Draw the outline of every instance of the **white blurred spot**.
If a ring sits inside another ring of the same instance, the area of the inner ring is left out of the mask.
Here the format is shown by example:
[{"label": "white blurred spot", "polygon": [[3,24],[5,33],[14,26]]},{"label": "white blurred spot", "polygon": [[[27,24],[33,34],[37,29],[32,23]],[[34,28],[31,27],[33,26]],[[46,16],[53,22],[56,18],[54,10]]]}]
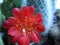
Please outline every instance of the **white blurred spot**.
[{"label": "white blurred spot", "polygon": [[22,29],[23,32],[26,32],[25,29]]},{"label": "white blurred spot", "polygon": [[56,5],[56,9],[60,9],[60,0],[57,0]]},{"label": "white blurred spot", "polygon": [[27,5],[27,0],[23,0],[22,3],[22,7]]},{"label": "white blurred spot", "polygon": [[3,0],[0,0],[0,4],[3,3]]}]

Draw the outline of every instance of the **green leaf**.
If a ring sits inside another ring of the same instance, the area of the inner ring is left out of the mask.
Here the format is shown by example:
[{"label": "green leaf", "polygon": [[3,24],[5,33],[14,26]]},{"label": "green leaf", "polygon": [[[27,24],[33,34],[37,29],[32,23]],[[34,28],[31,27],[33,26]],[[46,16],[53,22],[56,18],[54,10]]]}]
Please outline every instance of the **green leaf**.
[{"label": "green leaf", "polygon": [[1,34],[0,37],[0,45],[4,45]]}]

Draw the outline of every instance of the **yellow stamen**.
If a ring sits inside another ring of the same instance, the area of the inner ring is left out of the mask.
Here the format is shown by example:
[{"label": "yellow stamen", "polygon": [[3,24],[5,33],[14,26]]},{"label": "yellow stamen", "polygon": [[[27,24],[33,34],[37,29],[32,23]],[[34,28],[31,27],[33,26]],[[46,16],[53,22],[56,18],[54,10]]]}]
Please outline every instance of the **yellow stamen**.
[{"label": "yellow stamen", "polygon": [[18,27],[18,24],[16,24],[16,27]]},{"label": "yellow stamen", "polygon": [[25,15],[25,20],[27,18]]}]

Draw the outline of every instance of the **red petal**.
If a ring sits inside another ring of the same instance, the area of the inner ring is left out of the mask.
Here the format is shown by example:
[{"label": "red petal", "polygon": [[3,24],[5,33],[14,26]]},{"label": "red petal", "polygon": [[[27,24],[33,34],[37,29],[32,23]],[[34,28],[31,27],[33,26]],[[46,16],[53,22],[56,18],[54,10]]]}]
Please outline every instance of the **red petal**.
[{"label": "red petal", "polygon": [[11,25],[9,21],[5,21],[3,24],[4,29],[5,28],[9,28],[13,26],[14,25]]},{"label": "red petal", "polygon": [[8,32],[9,35],[14,36],[18,33],[18,29],[15,27],[13,27],[9,29]]},{"label": "red petal", "polygon": [[21,12],[22,17],[25,18],[25,16],[29,18],[30,14],[29,9],[27,6],[23,6],[25,7],[22,7]]},{"label": "red petal", "polygon": [[23,36],[19,38],[18,43],[18,45],[29,45],[30,41],[27,35],[23,35]]},{"label": "red petal", "polygon": [[41,39],[40,35],[38,33],[31,31],[33,32],[29,33],[29,36],[34,43],[35,41],[35,43],[40,41]]},{"label": "red petal", "polygon": [[40,23],[38,22],[42,23],[43,21],[41,13],[37,13],[35,17],[34,15],[33,19],[36,21],[34,22],[37,22]]},{"label": "red petal", "polygon": [[16,23],[16,21],[14,17],[9,17],[8,20],[12,25],[15,25]]},{"label": "red petal", "polygon": [[18,8],[13,8],[12,11],[13,16],[19,18],[20,18],[20,9]]},{"label": "red petal", "polygon": [[16,41],[17,43],[19,39],[23,34],[21,30],[20,33],[19,31],[16,35],[15,33],[15,36],[12,36],[10,41],[11,41],[12,44],[16,43]]},{"label": "red petal", "polygon": [[38,24],[37,26],[36,24],[36,29],[37,27],[36,31],[40,32],[44,32],[45,28],[43,25]]},{"label": "red petal", "polygon": [[14,36],[10,38],[11,43],[14,44],[17,42],[18,38],[15,36]]},{"label": "red petal", "polygon": [[31,18],[34,14],[35,8],[32,6],[29,7],[30,13]]}]

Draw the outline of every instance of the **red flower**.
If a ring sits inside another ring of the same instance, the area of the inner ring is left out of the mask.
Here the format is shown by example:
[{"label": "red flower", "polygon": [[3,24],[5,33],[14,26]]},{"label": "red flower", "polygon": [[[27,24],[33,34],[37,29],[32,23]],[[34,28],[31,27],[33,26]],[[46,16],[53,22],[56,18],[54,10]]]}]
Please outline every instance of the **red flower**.
[{"label": "red flower", "polygon": [[3,27],[9,29],[8,32],[9,35],[11,35],[11,42],[14,43],[18,42],[18,45],[29,45],[30,41],[30,40],[34,42],[39,42],[41,40],[41,36],[37,33],[39,32],[43,32],[45,29],[43,25],[42,24],[43,21],[42,16],[40,13],[37,13],[35,16],[34,13],[35,10],[33,6],[27,7],[28,6],[24,6],[24,8],[23,6],[21,10],[17,8],[13,8],[12,11],[12,13],[14,17],[9,17],[8,20],[3,23]]}]

